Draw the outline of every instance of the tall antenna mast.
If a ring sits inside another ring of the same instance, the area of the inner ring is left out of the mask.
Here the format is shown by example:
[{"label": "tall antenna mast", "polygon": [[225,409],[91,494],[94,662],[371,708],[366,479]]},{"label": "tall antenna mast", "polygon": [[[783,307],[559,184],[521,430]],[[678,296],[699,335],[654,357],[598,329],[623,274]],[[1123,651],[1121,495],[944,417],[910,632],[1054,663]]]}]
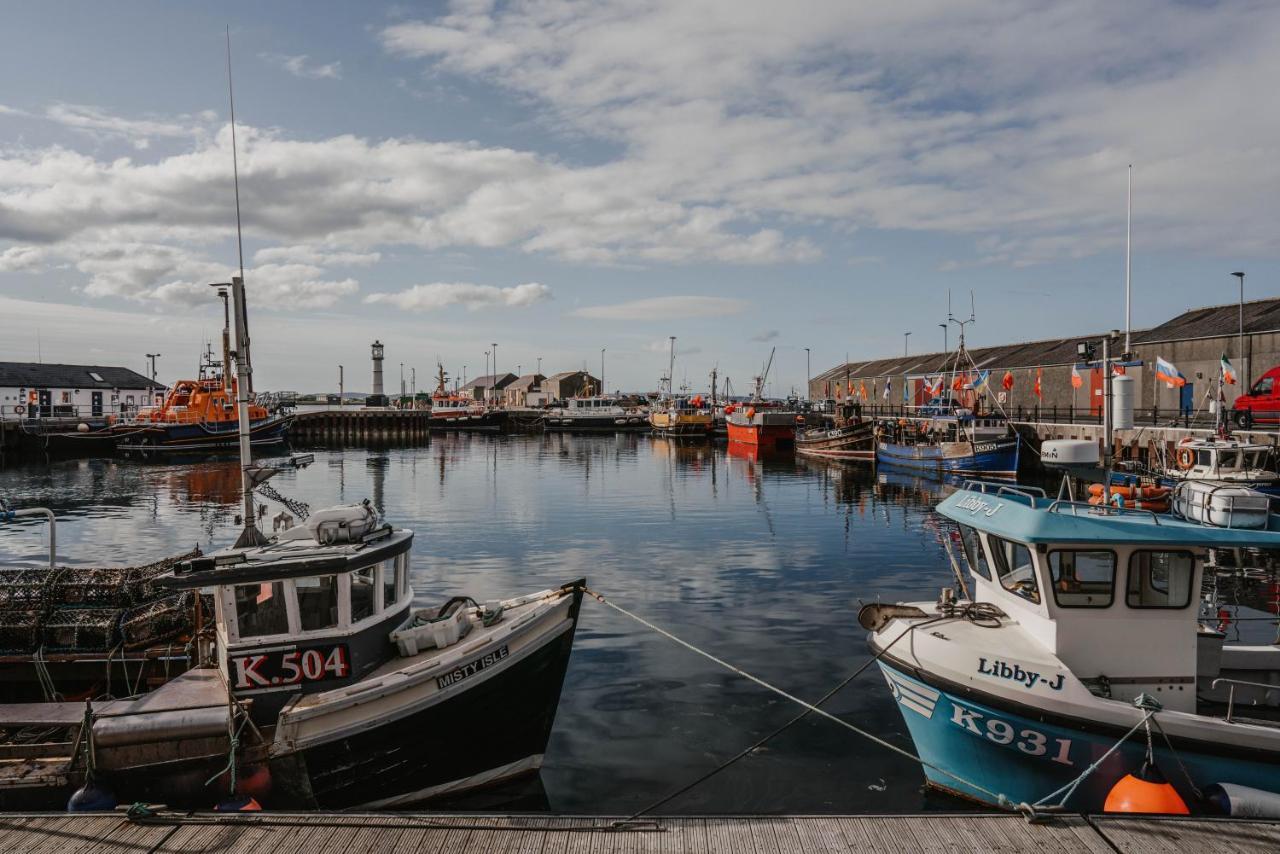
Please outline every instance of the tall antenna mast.
[{"label": "tall antenna mast", "polygon": [[[226,30],[226,51],[233,163],[233,175],[235,199],[238,256],[240,279],[243,284],[244,278],[243,248],[241,214],[238,180],[238,159],[234,107],[234,96],[231,60],[231,45],[228,26]],[[249,334],[246,315],[243,319],[243,342],[237,341],[237,361],[243,361],[248,368],[247,375],[247,393],[253,394],[253,383],[251,361],[249,351]]]},{"label": "tall antenna mast", "polygon": [[1125,282],[1125,355],[1131,352],[1131,343],[1130,339],[1131,327],[1131,229],[1132,207],[1132,164],[1128,168],[1128,186],[1126,224]]}]

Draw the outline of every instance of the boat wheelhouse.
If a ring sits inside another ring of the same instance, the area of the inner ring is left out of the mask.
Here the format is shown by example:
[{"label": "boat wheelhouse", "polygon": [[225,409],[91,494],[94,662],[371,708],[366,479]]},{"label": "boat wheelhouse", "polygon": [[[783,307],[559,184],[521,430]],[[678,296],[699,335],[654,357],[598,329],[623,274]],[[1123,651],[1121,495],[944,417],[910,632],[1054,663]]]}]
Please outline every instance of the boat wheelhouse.
[{"label": "boat wheelhouse", "polygon": [[1269,445],[1246,442],[1228,435],[1215,435],[1207,437],[1185,439],[1175,447],[1172,464],[1164,467],[1161,477],[1172,484],[1184,481],[1213,481],[1249,488],[1280,495],[1280,474],[1275,471],[1274,449]]},{"label": "boat wheelhouse", "polygon": [[[958,602],[945,592],[939,601],[866,606],[859,617],[922,760],[929,784],[985,803],[1057,804],[1079,811],[1100,811],[1113,787],[1128,774],[1142,776],[1144,763],[1158,765],[1186,803],[1204,809],[1203,792],[1212,785],[1245,786],[1266,798],[1280,796],[1280,646],[1227,644],[1223,634],[1199,622],[1201,578],[1210,548],[1280,548],[1280,518],[1272,516],[1262,528],[1219,528],[1156,513],[1051,499],[1034,488],[970,482],[940,503],[937,512],[957,525],[957,539],[967,571],[966,592]],[[1150,742],[1141,731],[1148,722],[1156,734]]]},{"label": "boat wheelhouse", "polygon": [[714,414],[712,409],[699,395],[691,398],[676,398],[651,411],[649,415],[649,422],[654,432],[659,435],[682,438],[708,438],[714,429]]},{"label": "boat wheelhouse", "polygon": [[861,418],[861,405],[855,402],[839,404],[830,426],[816,426],[803,429],[798,428],[795,436],[796,452],[801,455],[841,460],[875,460],[875,423]]},{"label": "boat wheelhouse", "polygon": [[623,405],[622,399],[611,396],[589,396],[566,399],[561,406],[548,409],[543,418],[543,428],[549,432],[613,433],[620,432],[642,432],[650,429],[647,415],[639,409]]}]

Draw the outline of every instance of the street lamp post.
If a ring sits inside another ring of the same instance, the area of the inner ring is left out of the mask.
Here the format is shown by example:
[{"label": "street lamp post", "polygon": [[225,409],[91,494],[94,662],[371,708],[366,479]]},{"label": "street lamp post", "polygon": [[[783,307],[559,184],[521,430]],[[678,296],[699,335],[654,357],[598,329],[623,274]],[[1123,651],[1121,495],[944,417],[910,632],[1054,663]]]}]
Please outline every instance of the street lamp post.
[{"label": "street lamp post", "polygon": [[600,379],[601,391],[602,395],[606,393],[605,376],[605,358],[606,348],[601,348],[601,375]]},{"label": "street lamp post", "polygon": [[[145,356],[150,360],[150,367],[151,379],[153,383],[156,381],[157,374],[156,367],[156,359],[163,355],[159,353],[149,353]],[[228,371],[228,367],[224,365],[223,369],[224,373]]]},{"label": "street lamp post", "polygon": [[495,342],[491,344],[493,356],[493,361],[492,368],[493,378],[491,384],[493,388],[493,402],[496,406],[498,399],[496,386],[497,378],[496,353],[498,344]]},{"label": "street lamp post", "polygon": [[1235,272],[1231,274],[1239,279],[1239,341],[1238,346],[1241,363],[1241,372],[1243,380],[1242,390],[1249,388],[1250,378],[1244,348],[1243,325],[1243,303],[1245,272]]},{"label": "street lamp post", "polygon": [[904,332],[904,357],[908,357],[909,353],[908,345],[909,341],[909,336],[913,333],[908,331],[909,332]]},{"label": "street lamp post", "polygon": [[944,356],[948,351],[948,332],[949,326],[945,323],[941,323],[937,325],[944,329],[944,351],[943,349]]},{"label": "street lamp post", "polygon": [[811,399],[810,385],[811,379],[811,359],[810,348],[806,347],[804,349],[806,353],[806,391],[805,396],[806,400]]}]

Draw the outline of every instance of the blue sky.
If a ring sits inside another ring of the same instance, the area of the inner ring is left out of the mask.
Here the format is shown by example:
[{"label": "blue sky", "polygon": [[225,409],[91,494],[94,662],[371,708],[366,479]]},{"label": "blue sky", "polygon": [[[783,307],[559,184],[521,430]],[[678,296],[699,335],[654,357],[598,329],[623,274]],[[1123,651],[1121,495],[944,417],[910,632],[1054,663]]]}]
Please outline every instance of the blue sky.
[{"label": "blue sky", "polygon": [[143,353],[159,351],[163,379],[189,373],[221,317],[207,282],[225,280],[235,265],[223,32],[232,27],[248,274],[259,387],[326,390],[344,363],[350,389],[367,386],[369,341],[382,339],[394,382],[401,360],[427,380],[438,356],[451,374],[482,372],[489,343],[498,342],[499,370],[597,368],[605,347],[608,386],[652,390],[665,367],[666,336],[678,336],[677,378],[701,388],[714,364],[742,390],[776,345],[773,392],[804,384],[806,346],[816,372],[843,359],[900,353],[908,330],[912,352],[940,348],[948,289],[959,306],[976,292],[974,345],[1122,327],[1126,164],[1135,164],[1134,325],[1156,323],[1190,306],[1234,300],[1233,269],[1248,270],[1249,297],[1274,296],[1277,212],[1274,95],[1280,10],[1268,3],[1077,3],[934,0],[895,3],[617,2],[463,3],[13,4],[0,41],[0,360],[43,359],[141,366]]}]

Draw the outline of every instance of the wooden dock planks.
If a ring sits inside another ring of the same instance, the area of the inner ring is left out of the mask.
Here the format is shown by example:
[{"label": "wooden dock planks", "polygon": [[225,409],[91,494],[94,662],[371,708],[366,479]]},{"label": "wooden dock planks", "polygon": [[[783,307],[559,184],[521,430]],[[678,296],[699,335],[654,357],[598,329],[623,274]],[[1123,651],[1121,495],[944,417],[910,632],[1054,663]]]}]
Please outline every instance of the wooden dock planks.
[{"label": "wooden dock planks", "polygon": [[978,851],[1011,854],[1101,854],[1149,852],[1179,854],[1195,851],[1250,854],[1280,851],[1280,823],[1228,820],[1066,815],[1044,824],[1028,824],[1019,816],[1004,814],[939,814],[863,816],[672,817],[625,832],[603,832],[613,818],[590,817],[404,814],[300,814],[262,813],[233,816],[166,814],[138,823],[119,812],[109,814],[0,814],[0,850],[25,854],[88,852],[95,854],[173,854],[195,852],[274,854],[473,854],[671,854],[675,852],[712,852],[716,854],[846,854],[850,852],[950,854]]}]

